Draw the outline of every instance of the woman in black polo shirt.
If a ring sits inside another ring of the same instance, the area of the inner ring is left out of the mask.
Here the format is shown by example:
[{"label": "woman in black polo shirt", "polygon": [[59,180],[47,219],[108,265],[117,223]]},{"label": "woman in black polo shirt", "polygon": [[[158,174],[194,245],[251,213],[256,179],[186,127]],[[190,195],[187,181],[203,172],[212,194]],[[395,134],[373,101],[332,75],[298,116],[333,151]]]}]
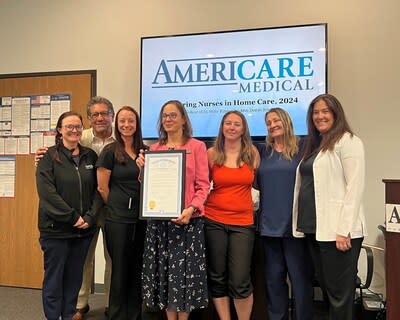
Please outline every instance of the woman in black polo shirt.
[{"label": "woman in black polo shirt", "polygon": [[145,223],[139,220],[140,185],[138,180],[139,170],[135,162],[139,150],[144,148],[139,118],[138,114],[132,107],[124,106],[117,112],[115,122],[115,137],[116,141],[106,146],[100,155],[97,164],[97,174],[99,191],[108,208],[105,225],[105,235],[107,247],[112,261],[112,269],[109,304],[109,319],[136,319],[140,316],[141,304],[141,274],[144,236],[145,232]]}]

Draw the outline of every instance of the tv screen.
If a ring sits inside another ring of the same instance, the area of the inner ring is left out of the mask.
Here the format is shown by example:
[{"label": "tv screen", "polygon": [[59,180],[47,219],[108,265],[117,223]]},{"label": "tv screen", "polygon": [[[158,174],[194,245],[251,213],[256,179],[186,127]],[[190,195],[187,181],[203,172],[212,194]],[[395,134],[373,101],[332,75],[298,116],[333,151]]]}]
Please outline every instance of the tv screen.
[{"label": "tv screen", "polygon": [[266,136],[264,117],[266,111],[274,107],[281,107],[288,111],[294,122],[295,134],[306,135],[306,114],[309,103],[317,94],[326,93],[327,87],[327,24],[322,24],[305,25],[182,35],[145,37],[141,38],[141,120],[144,139],[154,139],[158,138],[157,123],[160,107],[168,100],[179,100],[184,104],[192,123],[195,138],[210,139],[217,135],[220,121],[224,113],[230,110],[239,110],[246,116],[251,134],[256,139]]}]

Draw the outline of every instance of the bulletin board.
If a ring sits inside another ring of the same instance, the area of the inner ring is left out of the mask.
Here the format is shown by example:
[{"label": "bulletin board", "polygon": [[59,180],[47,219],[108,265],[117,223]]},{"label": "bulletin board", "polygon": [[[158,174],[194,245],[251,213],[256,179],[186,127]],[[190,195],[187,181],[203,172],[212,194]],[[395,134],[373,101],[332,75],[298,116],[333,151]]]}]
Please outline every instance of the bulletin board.
[{"label": "bulletin board", "polygon": [[[49,146],[54,145],[55,130],[58,119],[61,114],[71,109],[71,100],[69,94],[59,94],[55,95],[43,94],[45,95],[17,96],[0,96],[0,156],[5,155],[16,155],[33,154],[40,147],[44,145]],[[0,196],[2,195],[0,189]]]},{"label": "bulletin board", "polygon": [[[43,276],[43,260],[39,242],[39,234],[37,225],[38,211],[38,198],[36,190],[35,176],[34,155],[30,153],[25,155],[15,154],[15,192],[14,197],[0,198],[0,285],[30,288],[41,288]],[[18,97],[27,96],[59,95],[66,94],[70,96],[70,108],[83,116],[85,128],[90,124],[86,117],[86,103],[91,97],[96,95],[96,70],[84,70],[82,71],[64,71],[56,72],[0,75],[0,96]]]}]

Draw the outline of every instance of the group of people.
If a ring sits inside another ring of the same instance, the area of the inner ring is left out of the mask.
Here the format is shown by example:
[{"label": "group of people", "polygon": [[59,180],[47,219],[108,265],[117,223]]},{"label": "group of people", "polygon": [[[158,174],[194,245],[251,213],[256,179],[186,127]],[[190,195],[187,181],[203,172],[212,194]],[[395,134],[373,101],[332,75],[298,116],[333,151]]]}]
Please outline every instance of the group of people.
[{"label": "group of people", "polygon": [[[312,279],[316,276],[329,304],[329,319],[352,319],[352,314],[358,258],[363,238],[366,234],[365,220],[361,203],[364,183],[364,154],[362,142],[350,129],[340,102],[329,93],[316,97],[310,104],[307,115],[308,135],[301,139],[295,135],[289,114],[281,108],[272,108],[264,115],[267,131],[266,143],[253,145],[245,116],[240,111],[229,111],[223,116],[214,145],[207,150],[205,144],[193,137],[190,119],[182,103],[176,100],[167,101],[160,109],[158,124],[159,141],[149,146],[143,144],[139,116],[133,108],[124,105],[115,116],[115,130],[111,125],[114,115],[111,102],[101,97],[93,97],[87,106],[92,128],[84,130],[81,116],[73,111],[62,114],[57,124],[56,145],[36,153],[44,154],[37,167],[36,177],[39,196],[39,219],[40,241],[44,254],[43,306],[46,318],[81,320],[89,309],[87,297],[82,299],[87,267],[93,262],[93,254],[88,253],[89,247],[95,247],[100,226],[104,233],[105,249],[110,255],[109,271],[112,267],[109,296],[106,303],[108,319],[145,319],[144,310],[165,310],[168,320],[186,320],[193,310],[206,308],[211,298],[220,319],[231,319],[231,300],[239,320],[250,319],[253,305],[253,288],[250,275],[254,241],[258,231],[263,245],[265,286],[268,298],[268,319],[288,319],[289,301],[288,276],[292,285],[297,319],[312,319],[313,292]],[[185,196],[183,209],[174,220],[139,220],[140,184],[140,171],[146,165],[144,150],[184,150],[186,154],[185,169]],[[255,218],[251,191],[253,187],[260,191],[260,205]]]}]

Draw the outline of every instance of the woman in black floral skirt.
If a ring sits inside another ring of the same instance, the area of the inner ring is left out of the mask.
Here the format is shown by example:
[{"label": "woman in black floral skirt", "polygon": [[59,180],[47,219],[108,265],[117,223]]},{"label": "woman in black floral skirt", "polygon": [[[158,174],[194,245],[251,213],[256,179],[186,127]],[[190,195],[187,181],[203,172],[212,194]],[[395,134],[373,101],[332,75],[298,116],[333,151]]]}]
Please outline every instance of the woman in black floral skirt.
[{"label": "woman in black floral skirt", "polygon": [[[148,223],[145,242],[143,261],[143,281],[142,286],[144,304],[150,308],[156,307],[166,310],[168,320],[181,320],[188,319],[190,312],[196,309],[207,307],[208,303],[205,252],[205,244],[203,226],[204,203],[209,191],[208,164],[205,143],[192,138],[192,127],[186,111],[180,101],[167,101],[161,109],[158,123],[159,137],[158,142],[150,146],[150,150],[186,150],[185,202],[183,210],[178,218],[167,221],[160,221],[152,220]],[[137,160],[138,166],[144,166],[144,158],[142,154]]]}]

